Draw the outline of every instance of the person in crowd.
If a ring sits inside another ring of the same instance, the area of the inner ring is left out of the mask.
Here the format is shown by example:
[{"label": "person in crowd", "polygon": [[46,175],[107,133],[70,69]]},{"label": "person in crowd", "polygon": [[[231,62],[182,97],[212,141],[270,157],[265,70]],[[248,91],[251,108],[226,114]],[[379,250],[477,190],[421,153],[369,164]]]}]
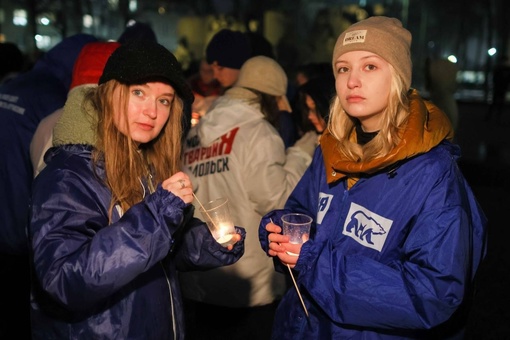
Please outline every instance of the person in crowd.
[{"label": "person in crowd", "polygon": [[191,327],[189,339],[255,339],[260,340],[269,338],[276,306],[286,289],[286,276],[273,270],[272,259],[264,255],[258,243],[257,230],[260,219],[266,212],[282,206],[311,161],[310,150],[305,151],[299,141],[286,150],[282,139],[269,120],[270,113],[279,103],[287,103],[285,96],[287,81],[285,72],[275,60],[264,56],[249,58],[242,66],[237,83],[217,100],[215,107],[204,116],[197,125],[190,130],[184,145],[183,164],[196,188],[196,195],[200,202],[208,202],[220,196],[227,197],[231,204],[231,210],[235,224],[242,223],[247,230],[245,255],[234,265],[203,272],[194,271],[179,274],[189,316],[187,324]]},{"label": "person in crowd", "polygon": [[220,92],[217,96],[213,95],[206,97],[196,96],[196,100],[191,108],[191,125],[195,125],[198,121],[213,105],[217,97],[221,95],[237,81],[240,69],[243,63],[250,58],[252,51],[249,39],[244,33],[228,29],[223,29],[214,34],[208,43],[205,50],[205,61],[211,66],[213,73],[213,79],[220,84]]},{"label": "person in crowd", "polygon": [[[266,120],[276,129],[283,141],[286,149],[293,145],[299,138],[297,127],[292,116],[292,109],[286,95],[288,80],[284,71],[278,63],[274,59],[260,55],[255,57],[250,58],[250,65],[240,74],[235,86],[248,89],[258,94],[259,104]],[[274,72],[272,84],[266,80],[267,76],[267,72]]]},{"label": "person in crowd", "polygon": [[39,122],[58,108],[64,105],[71,81],[73,66],[78,55],[85,44],[97,40],[94,36],[86,34],[77,34],[64,39],[39,58],[31,69],[0,85],[0,115],[2,119],[0,126],[0,216],[2,223],[0,230],[0,263],[3,279],[0,284],[3,307],[10,312],[0,319],[0,339],[28,339],[30,335],[29,311],[30,273],[26,231],[28,223],[30,194],[31,192],[33,172],[30,160],[29,149],[30,142]]},{"label": "person in crowd", "polygon": [[308,81],[313,78],[320,77],[329,76],[331,71],[330,70],[330,65],[326,63],[307,63],[298,66],[295,71],[294,80],[295,83],[298,87],[304,85]]},{"label": "person in crowd", "polygon": [[223,93],[223,89],[221,85],[214,77],[214,73],[211,65],[204,58],[200,60],[198,72],[187,78],[187,80],[194,94],[195,99],[192,107],[193,111],[193,124],[196,124],[201,117],[205,115],[206,111],[214,100]]},{"label": "person in crowd", "polygon": [[110,56],[96,87],[90,87],[81,103],[74,106],[65,105],[60,121],[62,128],[55,128],[53,140],[54,146],[46,155],[47,165],[35,179],[34,183],[29,233],[34,273],[31,314],[33,339],[185,339],[181,296],[177,278],[177,270],[202,270],[235,263],[244,253],[244,229],[236,226],[235,244],[224,247],[215,241],[204,222],[193,216],[193,186],[188,176],[180,170],[181,140],[184,101],[193,101],[193,95],[186,82],[179,64],[170,51],[153,41],[133,41],[121,45]]},{"label": "person in crowd", "polygon": [[[86,44],[81,51],[74,65],[73,72],[73,76],[67,100],[67,105],[75,105],[82,101],[86,88],[92,86],[96,86],[103,71],[105,65],[112,52],[121,45],[117,42],[106,42],[99,41]],[[40,121],[30,144],[30,156],[35,178],[46,165],[44,161],[44,153],[52,146],[53,140],[53,130],[63,112],[63,108],[60,108]]]},{"label": "person in crowd", "polygon": [[25,65],[25,57],[22,52],[19,48],[18,45],[12,42],[0,42],[0,54],[2,57],[2,63],[0,63],[0,85],[14,78],[18,75],[24,71]]},{"label": "person in crowd", "polygon": [[117,42],[121,44],[132,41],[145,41],[149,40],[157,43],[157,38],[156,34],[152,28],[151,25],[143,22],[133,20],[129,20],[120,36],[118,37]]},{"label": "person in crowd", "polygon": [[498,122],[502,121],[501,120],[501,116],[505,108],[506,104],[506,99],[507,93],[509,89],[510,83],[510,58],[506,55],[502,55],[499,59],[493,70],[492,75],[492,100],[489,106],[489,108],[485,117],[485,121],[490,121],[494,113]]},{"label": "person in crowd", "polygon": [[[278,270],[290,266],[295,274],[300,294],[293,287],[287,292],[276,310],[272,339],[443,339],[453,337],[462,338],[463,317],[471,299],[474,277],[486,251],[486,218],[456,162],[460,148],[451,142],[453,131],[447,116],[433,103],[423,100],[415,89],[411,89],[412,67],[410,54],[411,34],[396,17],[373,16],[352,25],[337,38],[332,58],[336,90],[327,129],[323,134],[311,164],[282,209],[269,212],[260,221],[259,238],[262,248],[274,260]],[[289,243],[289,236],[281,234],[281,215],[287,212],[304,213],[314,218],[309,240],[300,245]]]},{"label": "person in crowd", "polygon": [[252,51],[251,55],[252,57],[262,55],[273,59],[277,59],[276,58],[272,44],[266,38],[263,34],[259,32],[248,31],[244,33],[248,38],[250,42],[250,46]]},{"label": "person in crowd", "polygon": [[222,94],[222,90],[221,86],[218,81],[214,77],[214,73],[211,65],[207,63],[206,59],[201,59],[198,72],[188,78],[187,80],[195,96],[198,95],[204,97],[214,96],[218,96]]},{"label": "person in crowd", "polygon": [[[206,60],[213,67],[214,77],[222,86],[224,91],[235,85],[239,78],[242,65],[249,59],[253,52],[248,36],[244,33],[227,29],[223,29],[215,34],[207,46],[206,51]],[[285,91],[281,93],[281,88],[277,89],[278,85],[273,86],[272,93],[280,98],[285,98],[285,102],[279,101],[278,105],[279,111],[275,106],[268,112],[267,118],[278,131],[284,141],[286,147],[292,146],[299,137],[298,130],[295,120],[292,114],[292,109],[288,101],[286,96],[288,81],[286,76],[278,78],[280,82],[285,81]],[[215,100],[207,107],[201,107],[206,113],[215,106]],[[266,75],[261,73],[258,78],[262,78]]]},{"label": "person in crowd", "polygon": [[293,117],[297,126],[302,134],[304,128],[306,131],[306,121],[308,118],[305,119],[305,126],[303,126],[303,121],[302,117],[303,113],[303,107],[299,90],[299,88],[306,84],[310,80],[318,77],[322,79],[331,78],[331,67],[329,63],[308,63],[297,66],[293,72],[293,81],[289,83],[288,94],[294,114]]},{"label": "person in crowd", "polygon": [[299,111],[301,114],[302,120],[301,124],[303,133],[308,134],[312,134],[317,141],[318,144],[320,137],[326,129],[328,121],[330,106],[331,102],[335,95],[335,80],[332,74],[328,76],[323,76],[312,78],[303,85],[299,87],[298,92],[300,106]]},{"label": "person in crowd", "polygon": [[239,75],[240,69],[244,62],[252,56],[252,51],[249,38],[244,33],[227,29],[222,29],[213,36],[206,47],[205,54],[207,62],[212,66],[215,79],[220,83],[224,90],[232,87],[237,80]]},{"label": "person in crowd", "polygon": [[458,106],[455,96],[458,86],[457,77],[458,69],[457,65],[444,58],[431,57],[426,59],[426,72],[425,76],[426,86],[429,92],[429,96],[431,101],[442,110],[443,110],[450,120],[454,132],[457,131],[459,121]]}]

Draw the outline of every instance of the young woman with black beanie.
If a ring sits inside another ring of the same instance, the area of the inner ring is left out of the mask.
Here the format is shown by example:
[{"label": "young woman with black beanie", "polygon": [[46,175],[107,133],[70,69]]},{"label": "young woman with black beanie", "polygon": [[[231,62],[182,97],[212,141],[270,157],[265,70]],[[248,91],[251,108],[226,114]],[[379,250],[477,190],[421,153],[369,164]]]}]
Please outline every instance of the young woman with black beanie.
[{"label": "young woman with black beanie", "polygon": [[30,230],[34,275],[32,310],[33,339],[184,339],[183,310],[176,270],[207,269],[232,264],[242,256],[244,249],[244,229],[237,227],[236,244],[225,248],[215,241],[203,222],[193,217],[193,187],[188,176],[180,170],[183,110],[184,104],[191,104],[193,97],[175,57],[164,47],[152,41],[136,41],[121,45],[108,59],[97,87],[91,87],[82,104],[64,107],[61,125],[69,127],[54,131],[53,147],[47,154],[48,164],[35,180]]}]

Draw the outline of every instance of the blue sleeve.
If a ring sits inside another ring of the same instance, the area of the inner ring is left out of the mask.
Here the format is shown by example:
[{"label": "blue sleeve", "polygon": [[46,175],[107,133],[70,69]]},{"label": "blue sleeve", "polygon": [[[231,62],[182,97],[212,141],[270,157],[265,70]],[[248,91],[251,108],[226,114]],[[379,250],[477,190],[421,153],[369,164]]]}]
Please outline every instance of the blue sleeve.
[{"label": "blue sleeve", "polygon": [[139,275],[147,271],[167,255],[173,242],[172,233],[182,222],[185,205],[182,200],[159,186],[155,193],[147,196],[143,201],[133,206],[118,220],[109,224],[107,208],[109,204],[110,195],[107,189],[96,180],[92,174],[85,175],[69,169],[57,169],[52,171],[48,169],[38,176],[34,188],[30,235],[36,275],[43,289],[55,299],[72,310],[86,308],[111,295],[130,282]]},{"label": "blue sleeve", "polygon": [[241,240],[235,244],[233,250],[228,250],[217,242],[210,233],[205,223],[197,218],[193,218],[186,227],[186,231],[182,236],[180,243],[175,250],[175,261],[178,270],[182,271],[201,270],[205,270],[235,263],[244,253],[244,242],[246,235],[245,229],[240,227],[236,227],[237,233],[241,235]]}]

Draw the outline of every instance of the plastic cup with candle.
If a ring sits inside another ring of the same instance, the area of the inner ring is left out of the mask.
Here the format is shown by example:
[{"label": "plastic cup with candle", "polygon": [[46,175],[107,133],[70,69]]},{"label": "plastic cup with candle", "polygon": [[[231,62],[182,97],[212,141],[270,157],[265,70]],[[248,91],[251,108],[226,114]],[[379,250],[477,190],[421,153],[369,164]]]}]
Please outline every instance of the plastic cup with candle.
[{"label": "plastic cup with candle", "polygon": [[230,213],[228,198],[219,198],[203,204],[200,208],[200,211],[211,233],[217,242],[226,247],[231,244],[235,243],[234,235],[236,234],[235,226]]},{"label": "plastic cup with candle", "polygon": [[[295,244],[301,244],[307,241],[309,238],[311,224],[313,219],[309,216],[305,214],[297,213],[289,213],[291,214],[286,214],[281,217],[283,230],[283,234],[290,236],[290,243]],[[288,255],[298,256],[298,254],[287,252]]]}]

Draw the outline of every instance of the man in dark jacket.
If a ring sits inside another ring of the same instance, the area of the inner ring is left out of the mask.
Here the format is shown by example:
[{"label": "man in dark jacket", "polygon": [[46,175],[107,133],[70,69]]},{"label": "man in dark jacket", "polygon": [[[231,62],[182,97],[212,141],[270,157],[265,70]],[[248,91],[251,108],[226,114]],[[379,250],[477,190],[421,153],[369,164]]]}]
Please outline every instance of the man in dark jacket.
[{"label": "man in dark jacket", "polygon": [[2,278],[0,287],[2,306],[7,312],[0,322],[0,339],[14,338],[21,339],[29,338],[29,291],[30,285],[29,264],[26,231],[28,220],[28,210],[33,172],[29,154],[29,146],[34,132],[39,122],[45,117],[64,105],[70,85],[74,63],[83,46],[88,42],[97,41],[96,37],[86,34],[78,34],[65,39],[43,55],[35,64],[31,70],[0,86],[0,115],[2,122],[0,129],[0,263],[2,270]]}]

